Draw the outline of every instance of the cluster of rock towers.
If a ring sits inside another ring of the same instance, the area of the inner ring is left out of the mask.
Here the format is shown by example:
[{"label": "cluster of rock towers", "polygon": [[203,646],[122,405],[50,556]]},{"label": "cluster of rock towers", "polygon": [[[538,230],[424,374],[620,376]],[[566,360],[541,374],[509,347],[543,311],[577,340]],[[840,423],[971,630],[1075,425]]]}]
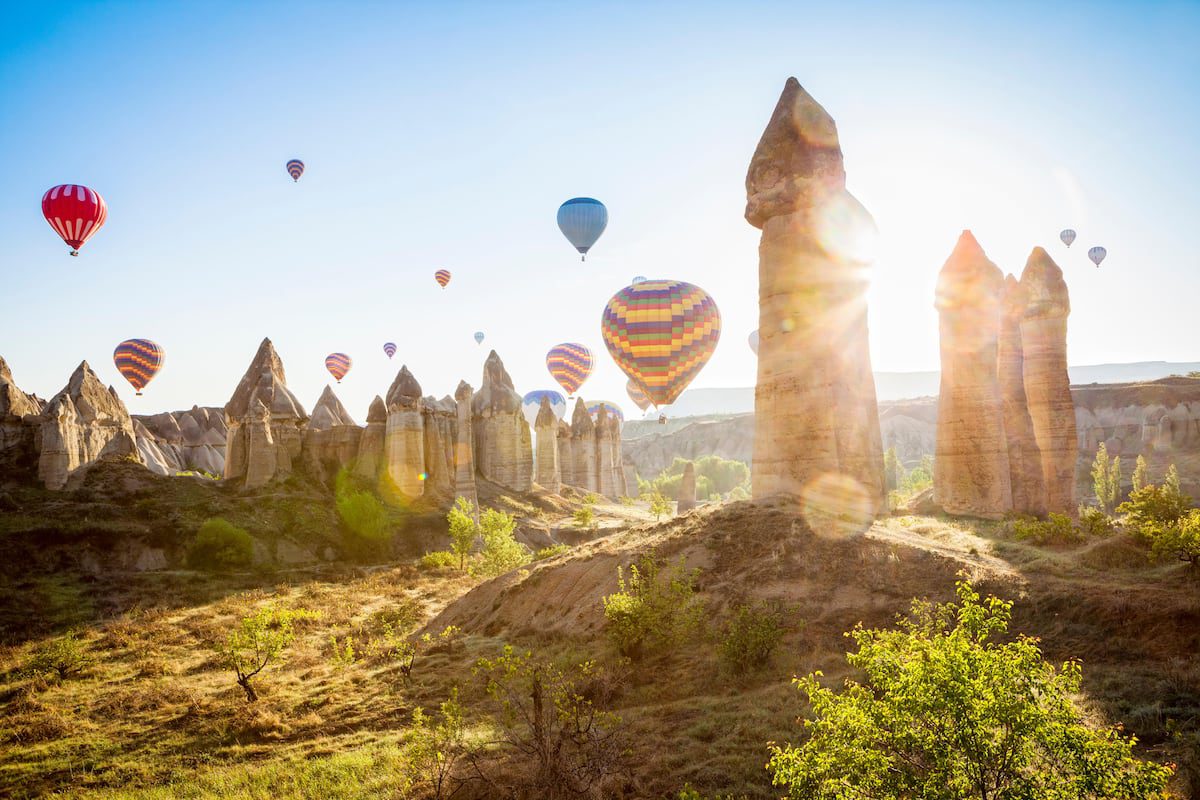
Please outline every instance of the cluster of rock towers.
[{"label": "cluster of rock towers", "polygon": [[602,410],[594,421],[579,399],[570,425],[558,419],[544,403],[532,431],[522,411],[522,398],[494,350],[487,358],[479,391],[462,381],[452,397],[423,396],[421,386],[406,366],[402,367],[384,397],[376,397],[370,406],[365,427],[358,426],[328,386],[309,416],[287,387],[283,366],[270,341],[265,339],[225,409],[227,432],[225,478],[253,490],[300,467],[324,478],[346,466],[365,479],[380,481],[386,490],[408,499],[428,498],[434,503],[447,502],[460,495],[476,502],[478,479],[512,492],[530,492],[535,484],[552,493],[567,485],[614,498],[627,493],[621,462],[619,421]]},{"label": "cluster of rock towers", "polygon": [[1012,512],[1038,515],[1075,510],[1076,420],[1067,371],[1066,332],[1070,303],[1062,271],[1041,247],[1032,250],[1019,281],[992,264],[970,231],[964,231],[938,277],[936,304],[940,319],[941,376],[934,472],[934,501],[949,513],[996,519]]}]

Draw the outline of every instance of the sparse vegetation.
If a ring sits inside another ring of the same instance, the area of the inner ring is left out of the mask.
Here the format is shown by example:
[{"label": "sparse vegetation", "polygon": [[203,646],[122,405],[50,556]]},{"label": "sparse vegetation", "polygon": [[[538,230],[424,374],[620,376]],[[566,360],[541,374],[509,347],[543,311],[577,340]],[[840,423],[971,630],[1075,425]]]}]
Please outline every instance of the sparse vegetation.
[{"label": "sparse vegetation", "polygon": [[592,529],[595,525],[595,512],[591,505],[585,503],[573,513],[573,519],[575,526],[584,529]]},{"label": "sparse vegetation", "polygon": [[487,509],[480,517],[479,531],[482,542],[482,549],[477,567],[478,574],[490,577],[501,574],[529,563],[532,557],[528,549],[514,539],[515,520],[512,515],[493,509]]},{"label": "sparse vegetation", "polygon": [[722,637],[718,646],[718,654],[723,667],[732,674],[743,674],[766,667],[785,633],[785,610],[779,602],[758,601],[754,603],[745,603],[735,606],[731,616],[724,628]]},{"label": "sparse vegetation", "polygon": [[451,797],[461,784],[456,775],[456,767],[467,751],[465,708],[459,703],[457,687],[452,689],[449,697],[439,705],[437,716],[427,715],[421,707],[417,707],[413,713],[408,736],[408,744],[418,780],[426,785],[432,797],[436,800]]},{"label": "sparse vegetation", "polygon": [[258,701],[258,694],[251,681],[270,664],[280,661],[294,637],[294,621],[313,617],[313,613],[302,610],[287,610],[268,605],[243,618],[216,649],[220,662],[235,673],[238,686],[242,688],[248,702]]},{"label": "sparse vegetation", "polygon": [[[743,462],[712,456],[706,456],[693,460],[695,472],[697,497],[726,496],[738,488],[748,491],[750,475],[749,467]],[[689,460],[676,457],[671,465],[650,481],[638,479],[639,495],[648,496],[658,493],[671,500],[677,499],[683,472]]]},{"label": "sparse vegetation", "polygon": [[250,566],[253,559],[253,539],[247,531],[220,517],[214,517],[205,521],[199,529],[188,553],[189,564],[198,569],[221,570]]},{"label": "sparse vegetation", "polygon": [[48,640],[34,647],[26,666],[26,673],[37,676],[51,674],[62,680],[77,676],[84,672],[92,661],[85,644],[73,630],[62,635]]},{"label": "sparse vegetation", "polygon": [[451,553],[458,558],[459,570],[465,570],[466,560],[473,551],[479,534],[475,519],[475,509],[470,500],[464,497],[458,497],[448,513],[447,518],[451,543]]},{"label": "sparse vegetation", "polygon": [[462,563],[459,556],[452,552],[443,550],[428,552],[421,556],[418,563],[421,568],[427,570],[433,570],[451,568],[458,564]]},{"label": "sparse vegetation", "polygon": [[662,494],[656,491],[649,496],[649,512],[655,516],[655,522],[661,521],[662,515],[671,513],[671,508],[670,501],[665,498]]},{"label": "sparse vegetation", "polygon": [[663,573],[655,559],[645,555],[638,563],[629,566],[627,578],[624,569],[618,568],[618,590],[602,599],[610,639],[622,655],[637,658],[647,652],[671,645],[696,628],[703,608],[695,594],[695,584],[699,571],[694,569],[689,570],[681,560]]},{"label": "sparse vegetation", "polygon": [[542,548],[535,552],[533,559],[539,561],[555,557],[569,552],[571,548],[567,545],[559,543]]}]

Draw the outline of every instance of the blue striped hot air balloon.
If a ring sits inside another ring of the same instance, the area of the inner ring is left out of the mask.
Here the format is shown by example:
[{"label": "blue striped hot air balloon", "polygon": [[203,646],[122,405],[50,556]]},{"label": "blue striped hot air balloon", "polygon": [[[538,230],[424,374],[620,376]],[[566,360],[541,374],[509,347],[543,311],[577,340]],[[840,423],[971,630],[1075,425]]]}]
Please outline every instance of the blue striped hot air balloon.
[{"label": "blue striped hot air balloon", "polygon": [[113,352],[114,363],[121,374],[133,387],[138,396],[142,396],[142,390],[154,377],[162,367],[165,359],[165,353],[159,344],[147,339],[130,339],[120,343]]},{"label": "blue striped hot air balloon", "polygon": [[605,408],[606,414],[610,417],[616,417],[620,423],[624,423],[624,415],[622,410],[619,405],[611,401],[598,401],[586,404],[586,409],[594,423],[597,419],[601,407]]},{"label": "blue striped hot air balloon", "polygon": [[286,170],[293,179],[296,183],[302,175],[305,169],[304,163],[298,159],[290,159],[286,165]]},{"label": "blue striped hot air balloon", "polygon": [[560,421],[564,417],[567,407],[567,402],[561,393],[553,390],[534,390],[524,395],[522,403],[522,410],[525,417],[531,427],[535,425],[543,397],[548,398],[551,409]]},{"label": "blue striped hot air balloon", "polygon": [[557,214],[557,223],[564,235],[582,256],[581,260],[586,260],[586,254],[606,229],[609,215],[604,204],[594,198],[578,197],[567,200],[561,205]]}]

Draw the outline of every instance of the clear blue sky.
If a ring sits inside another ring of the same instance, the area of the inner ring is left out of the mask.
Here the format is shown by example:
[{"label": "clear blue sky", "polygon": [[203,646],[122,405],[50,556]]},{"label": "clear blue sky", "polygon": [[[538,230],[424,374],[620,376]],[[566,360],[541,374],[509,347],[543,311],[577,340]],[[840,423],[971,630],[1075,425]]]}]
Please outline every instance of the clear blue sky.
[{"label": "clear blue sky", "polygon": [[[1069,341],[1071,362],[1200,359],[1196,305],[1200,294],[1200,3],[704,3],[434,3],[430,4],[6,3],[0,6],[0,348],[22,388],[50,396],[85,357],[137,413],[226,402],[263,335],[275,340],[297,396],[310,408],[327,381],[325,353],[347,351],[357,363],[338,392],[357,419],[406,362],[429,394],[450,394],[461,377],[477,385],[487,347],[496,346],[522,392],[551,385],[542,357],[558,341],[581,341],[595,350],[599,368],[582,394],[630,404],[598,333],[606,299],[636,274],[690,280],[713,294],[725,319],[723,342],[694,386],[751,386],[756,368],[745,337],[757,324],[757,232],[742,220],[745,168],[787,76],[795,75],[838,121],[851,189],[876,217],[882,237],[870,298],[872,356],[878,371],[937,368],[934,277],[962,228],[969,226],[1002,269],[1018,272],[1031,246],[1044,244],[1066,270],[1074,304]],[[109,222],[75,259],[40,216],[41,193],[59,182],[85,183],[108,199]],[[610,228],[583,265],[554,225],[557,205],[576,194],[598,197],[610,208]],[[153,338],[167,348],[167,367],[138,399],[110,363],[113,345],[127,337]],[[1084,254],[1096,242],[1110,250],[1102,270],[1093,269]],[[298,186],[283,171],[291,156],[309,165]],[[1068,225],[1081,235],[1069,252],[1055,238]],[[440,266],[455,273],[445,292],[431,278]],[[387,339],[400,345],[392,363],[380,350]],[[489,337],[481,349],[470,338],[477,328]]]}]

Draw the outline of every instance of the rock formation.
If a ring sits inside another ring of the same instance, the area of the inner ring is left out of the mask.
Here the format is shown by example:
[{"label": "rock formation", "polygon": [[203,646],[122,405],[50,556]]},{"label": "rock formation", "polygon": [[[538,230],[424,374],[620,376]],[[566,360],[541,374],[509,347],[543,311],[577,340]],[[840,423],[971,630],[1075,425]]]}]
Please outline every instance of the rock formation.
[{"label": "rock formation", "polygon": [[454,400],[448,396],[439,401],[432,397],[422,399],[422,416],[425,439],[425,494],[440,501],[448,501],[454,496],[455,464],[455,444],[457,421],[457,408]]},{"label": "rock formation", "polygon": [[869,258],[855,246],[874,231],[873,219],[846,189],[842,155],[834,121],[794,78],[789,78],[750,164],[746,180],[747,195],[746,220],[762,231],[759,253],[760,337],[755,405],[757,422],[752,481],[755,498],[781,494],[801,495],[815,478],[831,473],[852,479],[880,507],[885,493],[877,404],[867,342],[865,273]]},{"label": "rock formation", "polygon": [[406,366],[402,366],[386,395],[387,418],[385,433],[385,454],[387,475],[396,491],[409,498],[418,498],[424,493],[425,467],[425,442],[421,403],[421,387]]},{"label": "rock formation", "polygon": [[194,407],[190,410],[146,415],[135,415],[133,419],[138,448],[148,468],[159,474],[170,475],[185,471],[201,471],[214,475],[224,475],[227,429],[222,408]]},{"label": "rock formation", "polygon": [[338,398],[331,386],[327,385],[313,409],[304,433],[303,444],[303,461],[310,474],[327,479],[333,477],[342,466],[353,464],[358,455],[363,429],[358,426]]},{"label": "rock formation", "polygon": [[1021,320],[1024,311],[1023,294],[1015,277],[1010,274],[1005,279],[1001,310],[1001,320],[998,344],[998,377],[1002,398],[1003,420],[1007,443],[1013,511],[1024,514],[1043,515],[1046,511],[1046,497],[1042,463],[1028,407],[1024,378],[1024,361],[1021,331]]},{"label": "rock formation", "polygon": [[613,415],[609,415],[602,405],[595,421],[596,449],[596,482],[595,491],[603,496],[615,499],[624,494],[623,487],[624,479],[620,469],[620,421]]},{"label": "rock formation", "polygon": [[571,425],[564,420],[558,420],[557,428],[558,461],[560,470],[560,479],[563,486],[579,486],[580,484],[575,475],[575,462],[573,434]]},{"label": "rock formation", "polygon": [[1067,370],[1066,342],[1067,320],[1070,310],[1067,287],[1061,270],[1042,248],[1038,247],[1032,251],[1022,273],[1020,285],[1024,300],[1024,315],[1020,325],[1024,352],[1024,382],[1033,429],[1040,452],[1046,489],[1046,508],[1054,513],[1075,511],[1075,477],[1076,423]]},{"label": "rock formation", "polygon": [[677,513],[683,513],[692,509],[696,506],[696,483],[694,462],[689,461],[685,466],[681,479],[677,502]]},{"label": "rock formation", "polygon": [[455,482],[455,498],[464,497],[477,509],[478,503],[475,476],[474,451],[474,433],[472,420],[473,388],[464,381],[460,381],[455,393],[457,420],[454,448]]},{"label": "rock formation", "polygon": [[43,411],[43,402],[34,395],[27,394],[19,389],[6,362],[0,357],[0,473],[19,475],[31,470],[36,461],[36,429],[31,419]]},{"label": "rock formation", "polygon": [[357,475],[368,480],[377,480],[381,471],[385,446],[387,413],[385,401],[378,394],[369,406],[366,426],[361,435],[357,459],[354,470]]},{"label": "rock formation", "polygon": [[535,424],[535,482],[545,490],[554,493],[560,492],[562,479],[559,464],[558,434],[559,428],[559,420],[550,405],[548,397],[543,396]]},{"label": "rock formation", "polygon": [[227,429],[226,446],[225,478],[248,489],[259,488],[277,477],[287,476],[298,462],[302,449],[302,434],[308,416],[293,394],[288,390],[283,365],[270,340],[265,338],[224,410]]},{"label": "rock formation", "polygon": [[598,486],[595,424],[587,411],[582,398],[577,398],[576,405],[572,415],[571,427],[572,485],[589,491],[596,491]]},{"label": "rock formation", "polygon": [[513,491],[528,492],[532,485],[532,439],[528,424],[522,411],[522,396],[515,391],[512,381],[497,353],[493,349],[486,360],[481,387],[472,400],[476,470],[487,480]]}]

